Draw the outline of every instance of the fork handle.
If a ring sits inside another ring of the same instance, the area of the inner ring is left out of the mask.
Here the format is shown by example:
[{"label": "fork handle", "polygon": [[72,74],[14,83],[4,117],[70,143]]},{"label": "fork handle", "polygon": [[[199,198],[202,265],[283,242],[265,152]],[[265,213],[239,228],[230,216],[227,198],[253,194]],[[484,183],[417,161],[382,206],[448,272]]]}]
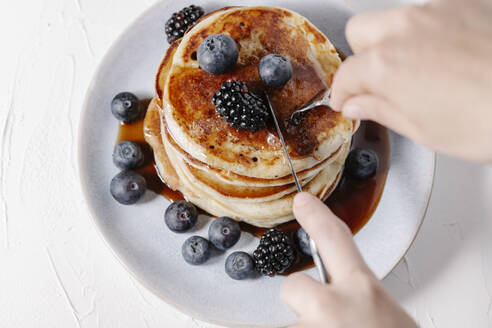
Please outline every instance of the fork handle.
[{"label": "fork handle", "polygon": [[313,239],[310,239],[310,247],[314,263],[317,269],[321,283],[325,284],[329,283],[329,278],[326,269],[317,249],[316,243],[315,243]]}]

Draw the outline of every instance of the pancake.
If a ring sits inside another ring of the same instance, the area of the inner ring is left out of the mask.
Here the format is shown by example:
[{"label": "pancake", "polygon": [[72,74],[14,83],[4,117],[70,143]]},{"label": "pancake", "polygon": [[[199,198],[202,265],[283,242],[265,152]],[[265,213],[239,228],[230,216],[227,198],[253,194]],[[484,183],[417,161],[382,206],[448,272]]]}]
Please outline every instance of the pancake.
[{"label": "pancake", "polygon": [[[278,199],[256,203],[252,206],[250,202],[228,200],[224,201],[217,198],[209,190],[201,189],[199,181],[187,175],[182,169],[181,165],[173,165],[181,183],[178,189],[184,193],[188,199],[209,213],[215,216],[227,216],[237,220],[246,222],[259,227],[271,227],[289,221],[293,219],[292,210],[293,199],[297,192],[295,191]],[[321,198],[325,198],[334,188],[338,181],[349,147],[346,147],[341,157],[323,170],[311,181],[304,186],[304,191],[308,192]],[[172,163],[178,163],[179,159],[173,153],[168,144],[163,143],[169,158]]]},{"label": "pancake", "polygon": [[[215,168],[192,157],[181,148],[172,138],[166,129],[162,129],[163,136],[178,153],[180,158],[195,169],[206,171],[209,174],[213,175],[222,182],[238,186],[258,187],[273,186],[282,186],[288,184],[293,184],[294,180],[292,174],[286,177],[271,179],[266,179],[244,176],[220,169]],[[311,168],[297,173],[297,177],[301,181],[312,178],[324,168],[335,160],[342,150],[343,144],[332,154],[328,158]]]},{"label": "pancake", "polygon": [[[271,227],[292,220],[292,203],[295,191],[278,199],[253,205],[242,201],[222,201],[217,199],[207,191],[201,189],[199,184],[180,170],[179,159],[169,155],[161,137],[160,116],[156,98],[150,104],[145,119],[145,139],[153,149],[159,175],[171,189],[181,191],[187,200],[195,204],[209,213],[216,216],[228,216],[237,220],[246,222],[259,227]],[[324,199],[332,192],[338,183],[349,146],[347,145],[336,161],[331,164],[306,185],[304,190]]]},{"label": "pancake", "polygon": [[[236,130],[217,115],[211,101],[211,97],[224,81],[232,77],[246,82],[252,91],[258,93],[267,89],[277,113],[296,172],[312,168],[331,155],[344,144],[349,141],[354,130],[354,122],[343,118],[340,114],[321,108],[309,112],[298,127],[287,129],[284,123],[293,111],[322,90],[329,88],[335,71],[340,63],[340,59],[335,49],[325,36],[303,17],[286,9],[261,7],[228,9],[214,13],[199,22],[183,37],[174,54],[171,67],[162,92],[162,107],[169,132],[178,145],[192,157],[215,168],[243,176],[265,179],[284,178],[291,174],[273,124],[256,133],[244,130]],[[231,71],[222,75],[212,75],[200,69],[194,55],[198,46],[205,37],[215,33],[226,33],[235,39],[239,48],[239,62]],[[282,88],[267,88],[258,76],[257,66],[261,57],[270,53],[281,53],[291,60],[294,70],[293,78]]]},{"label": "pancake", "polygon": [[[303,190],[323,199],[329,196],[338,183],[351,143],[351,137],[358,125],[358,121],[346,120],[339,114],[320,107],[309,112],[296,128],[288,127],[283,123],[292,111],[310,99],[321,90],[327,89],[340,62],[338,55],[329,41],[303,17],[284,9],[261,7],[247,8],[229,7],[204,15],[183,37],[170,45],[159,67],[155,82],[156,96],[150,104],[144,122],[145,139],[153,149],[157,169],[160,177],[171,189],[180,191],[186,199],[214,216],[226,216],[260,227],[271,227],[292,220],[292,203],[297,191],[278,136],[271,122],[267,124],[267,128],[256,133],[232,128],[216,114],[210,99],[222,82],[232,77],[246,81],[250,90],[258,94],[268,91],[278,115]],[[235,39],[240,49],[238,64],[229,73],[217,76],[206,73],[199,68],[193,54],[200,43],[206,36],[214,33],[227,33]],[[294,68],[293,78],[284,87],[275,89],[265,86],[258,75],[257,66],[262,56],[272,52],[280,53],[290,58]]]},{"label": "pancake", "polygon": [[[173,147],[180,152],[183,159],[190,165],[197,169],[205,170],[210,174],[214,174],[216,178],[222,182],[240,186],[257,187],[263,187],[282,186],[288,184],[292,184],[294,181],[292,175],[288,175],[280,178],[270,179],[251,177],[240,175],[233,172],[213,167],[205,163],[194,158],[177,145],[172,138],[168,138]],[[156,97],[154,100],[159,108],[162,108],[162,99],[158,99],[162,93],[163,83],[166,81],[173,62],[173,57],[181,40],[181,38],[172,43],[167,50],[159,67],[158,74],[156,78]],[[298,172],[297,175],[300,180],[311,179],[330,163],[335,160],[342,148],[342,144],[336,151],[319,163],[308,169]],[[276,143],[280,144],[280,140],[272,136],[272,140],[268,143]],[[213,12],[218,13],[227,10],[227,8]],[[166,137],[163,132],[163,137]]]},{"label": "pancake", "polygon": [[158,105],[158,98],[154,97],[150,103],[147,110],[144,121],[144,136],[145,140],[152,148],[156,165],[157,172],[160,178],[167,186],[173,190],[178,190],[179,184],[179,178],[177,175],[175,170],[168,157],[162,141],[161,130],[161,117]]},{"label": "pancake", "polygon": [[[292,184],[294,180],[292,175],[280,178],[272,179],[265,179],[242,176],[229,171],[224,170],[211,167],[195,159],[189,158],[189,154],[183,158],[187,163],[197,169],[204,170],[215,175],[220,181],[238,186],[258,187],[273,186],[282,186],[288,184]],[[310,179],[316,175],[325,167],[335,160],[342,150],[343,146],[341,146],[331,156],[315,166],[309,169],[296,173],[299,180],[302,181]]]},{"label": "pancake", "polygon": [[[161,132],[168,157],[172,158],[172,164],[174,168],[178,167],[187,180],[193,181],[194,188],[202,189],[208,194],[214,195],[212,197],[223,202],[228,202],[257,203],[279,199],[286,195],[291,194],[297,190],[294,183],[288,183],[280,185],[265,185],[253,187],[241,186],[231,183],[223,181],[216,175],[216,171],[202,163],[203,167],[198,169],[188,163],[186,154],[174,143],[172,139],[166,131],[165,121],[161,116]],[[324,169],[335,161],[340,157],[344,157],[346,153],[345,149],[350,147],[350,142],[341,147],[340,151],[335,154],[330,162],[324,165],[313,175],[305,179],[300,180],[302,187],[306,185]],[[336,175],[339,171],[332,171]]]},{"label": "pancake", "polygon": [[[225,202],[232,201],[251,203],[263,202],[278,199],[297,190],[294,183],[290,183],[282,185],[265,185],[260,187],[256,186],[241,186],[223,181],[215,174],[213,170],[207,170],[204,168],[198,169],[187,162],[181,152],[177,151],[173,145],[168,134],[166,134],[163,127],[161,130],[165,137],[164,141],[167,153],[172,152],[176,161],[172,161],[174,166],[179,166],[182,172],[186,175],[187,179],[194,181],[196,187],[204,190],[215,198]],[[300,181],[301,185],[304,186],[310,182],[318,174],[316,174]],[[326,164],[320,171],[327,166]]]}]

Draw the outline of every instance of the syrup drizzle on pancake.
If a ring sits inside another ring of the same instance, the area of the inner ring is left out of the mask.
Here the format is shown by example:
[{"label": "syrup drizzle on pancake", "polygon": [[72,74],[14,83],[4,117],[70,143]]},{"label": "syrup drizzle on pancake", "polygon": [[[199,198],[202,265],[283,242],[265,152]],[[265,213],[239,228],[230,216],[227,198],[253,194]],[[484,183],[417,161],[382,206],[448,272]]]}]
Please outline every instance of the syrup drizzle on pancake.
[{"label": "syrup drizzle on pancake", "polygon": [[[232,78],[246,82],[250,91],[260,95],[267,90],[279,118],[288,149],[297,171],[308,169],[331,154],[351,138],[354,124],[337,113],[321,108],[315,109],[306,114],[301,123],[287,129],[285,122],[294,111],[320,91],[329,87],[334,73],[341,62],[336,50],[329,40],[305,18],[293,12],[281,8],[263,7],[250,7],[227,10],[203,20],[185,35],[175,50],[167,81],[158,78],[157,95],[166,98],[161,101],[167,127],[177,144],[191,156],[215,167],[245,176],[272,179],[290,175],[290,171],[284,166],[284,155],[279,143],[271,143],[271,136],[277,136],[272,123],[267,121],[267,128],[254,133],[235,129],[217,115],[210,100],[215,90],[219,89],[223,81]],[[200,69],[192,55],[204,38],[213,33],[226,33],[236,40],[240,51],[238,63],[225,74],[214,76]],[[290,81],[281,88],[270,88],[263,83],[258,73],[258,61],[268,53],[281,53],[289,58],[293,66],[293,75]],[[157,75],[164,77],[162,68]]]}]

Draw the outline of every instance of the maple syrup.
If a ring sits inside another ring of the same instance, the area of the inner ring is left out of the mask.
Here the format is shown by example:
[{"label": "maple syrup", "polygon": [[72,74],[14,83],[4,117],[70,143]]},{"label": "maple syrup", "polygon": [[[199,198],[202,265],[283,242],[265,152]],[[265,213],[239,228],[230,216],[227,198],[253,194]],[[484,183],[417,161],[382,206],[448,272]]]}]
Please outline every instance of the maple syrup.
[{"label": "maple syrup", "polygon": [[[147,188],[158,194],[160,194],[172,202],[185,199],[179,191],[174,191],[164,184],[158,175],[153,153],[152,149],[146,142],[144,136],[144,120],[145,112],[139,121],[128,123],[121,122],[119,128],[117,140],[116,142],[125,141],[132,141],[137,143],[141,146],[145,160],[144,165],[134,171],[146,178]],[[150,103],[151,99],[144,100],[141,100],[141,106],[146,109]]]}]

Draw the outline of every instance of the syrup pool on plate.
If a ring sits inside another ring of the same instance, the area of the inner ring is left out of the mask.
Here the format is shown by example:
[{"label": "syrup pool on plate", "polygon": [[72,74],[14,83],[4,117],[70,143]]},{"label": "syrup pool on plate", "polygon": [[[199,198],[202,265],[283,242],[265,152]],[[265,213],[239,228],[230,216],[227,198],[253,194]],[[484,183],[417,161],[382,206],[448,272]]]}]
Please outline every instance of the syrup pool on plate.
[{"label": "syrup pool on plate", "polygon": [[[158,175],[153,153],[151,147],[146,142],[144,136],[144,119],[145,113],[143,113],[140,120],[130,123],[120,123],[116,143],[123,141],[133,141],[137,143],[141,146],[144,153],[145,161],[144,165],[137,169],[135,171],[143,176],[146,180],[147,188],[158,194],[160,194],[171,201],[175,201],[184,199],[182,194],[178,191],[174,191],[164,184]],[[151,101],[150,99],[141,100],[141,106],[146,109]]]}]

